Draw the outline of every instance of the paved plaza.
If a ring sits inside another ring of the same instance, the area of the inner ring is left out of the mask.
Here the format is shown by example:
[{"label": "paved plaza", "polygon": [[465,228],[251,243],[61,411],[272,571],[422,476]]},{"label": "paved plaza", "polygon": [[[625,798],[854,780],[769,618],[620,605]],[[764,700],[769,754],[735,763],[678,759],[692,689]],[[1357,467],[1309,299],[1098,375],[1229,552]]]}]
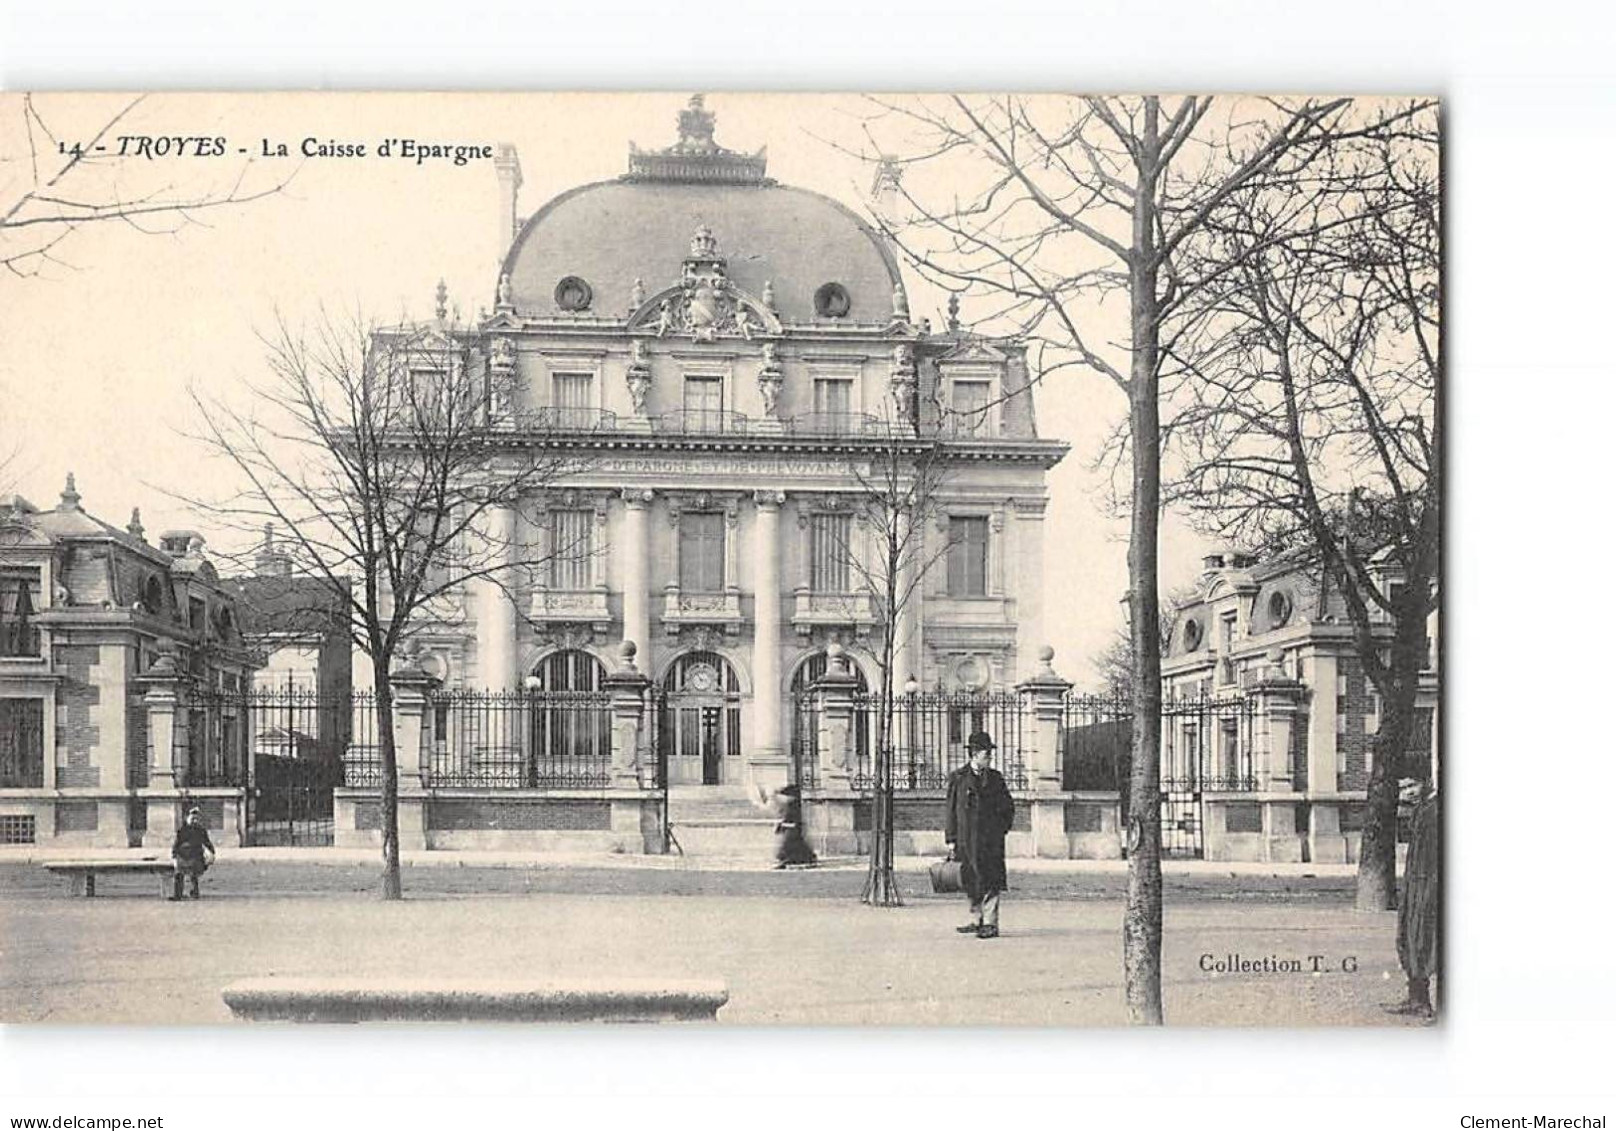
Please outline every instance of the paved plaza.
[{"label": "paved plaza", "polygon": [[[0,862],[0,1019],[11,1022],[208,1024],[230,1021],[218,989],[242,977],[355,974],[460,978],[625,976],[723,979],[731,996],[719,1019],[726,1024],[1116,1025],[1126,1021],[1120,986],[1123,873],[1120,869],[1034,868],[1012,873],[1001,938],[987,942],[955,933],[965,903],[930,894],[917,861],[902,869],[905,908],[871,909],[857,902],[863,868],[855,861],[807,872],[778,873],[757,867],[592,864],[541,867],[458,862],[405,868],[406,901],[389,904],[376,899],[377,866],[328,856],[227,857],[209,874],[203,900],[174,904],[156,899],[149,879],[108,880],[96,899],[73,898],[35,862]],[[1354,912],[1349,876],[1239,874],[1203,866],[1169,873],[1164,964],[1168,1021],[1183,1025],[1343,1025],[1396,1023],[1379,1008],[1402,988],[1394,949],[1395,915]]]}]

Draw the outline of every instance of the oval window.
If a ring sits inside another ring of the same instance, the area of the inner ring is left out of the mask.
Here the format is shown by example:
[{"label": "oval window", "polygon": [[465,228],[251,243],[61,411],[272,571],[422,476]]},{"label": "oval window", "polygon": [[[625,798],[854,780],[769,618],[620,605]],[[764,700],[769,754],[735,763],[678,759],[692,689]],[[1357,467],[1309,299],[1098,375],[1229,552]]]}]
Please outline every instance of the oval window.
[{"label": "oval window", "polygon": [[848,291],[840,283],[826,283],[815,292],[814,301],[816,313],[821,317],[832,318],[845,317],[851,310],[851,300]]},{"label": "oval window", "polygon": [[562,279],[556,287],[555,296],[556,305],[564,311],[577,312],[587,310],[592,302],[592,289],[582,278],[569,276]]},{"label": "oval window", "polygon": [[1292,610],[1292,603],[1290,597],[1285,592],[1276,592],[1269,598],[1268,609],[1271,626],[1276,628],[1285,625],[1290,617]]},{"label": "oval window", "polygon": [[1197,620],[1191,619],[1186,622],[1183,632],[1183,643],[1186,652],[1193,652],[1198,648],[1201,641],[1201,626]]}]

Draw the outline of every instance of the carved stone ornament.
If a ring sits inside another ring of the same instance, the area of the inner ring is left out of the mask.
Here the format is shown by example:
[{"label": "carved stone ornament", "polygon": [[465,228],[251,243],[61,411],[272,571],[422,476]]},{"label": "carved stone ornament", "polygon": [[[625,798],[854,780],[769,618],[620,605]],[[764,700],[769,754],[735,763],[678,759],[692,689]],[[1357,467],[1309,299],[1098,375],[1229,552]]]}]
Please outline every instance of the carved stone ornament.
[{"label": "carved stone ornament", "polygon": [[642,279],[636,278],[633,283],[630,294],[629,307],[631,314],[643,306],[646,298],[644,284]]},{"label": "carved stone ornament", "polygon": [[701,225],[692,237],[689,256],[684,260],[679,286],[661,296],[656,308],[636,320],[636,325],[652,329],[658,337],[687,336],[696,341],[714,341],[721,337],[738,337],[749,341],[758,333],[778,332],[778,322],[768,308],[768,291],[763,302],[759,303],[741,295],[728,280],[726,261],[719,255],[717,239],[706,225]]},{"label": "carved stone ornament", "polygon": [[759,374],[757,381],[758,388],[762,402],[764,415],[771,418],[776,417],[779,396],[783,382],[783,375],[778,371],[765,367]]},{"label": "carved stone ornament", "polygon": [[516,359],[516,349],[511,339],[504,337],[495,337],[490,344],[489,365],[496,370],[507,370],[514,367]]},{"label": "carved stone ornament", "polygon": [[586,648],[595,642],[595,633],[591,625],[582,623],[554,623],[535,635],[539,643],[561,650],[576,650]]},{"label": "carved stone ornament", "polygon": [[510,278],[508,273],[502,273],[499,279],[497,290],[497,309],[510,309],[512,305],[512,296]]},{"label": "carved stone ornament", "polygon": [[634,414],[638,418],[645,418],[647,411],[647,397],[652,382],[648,370],[631,368],[627,374],[626,381]]}]

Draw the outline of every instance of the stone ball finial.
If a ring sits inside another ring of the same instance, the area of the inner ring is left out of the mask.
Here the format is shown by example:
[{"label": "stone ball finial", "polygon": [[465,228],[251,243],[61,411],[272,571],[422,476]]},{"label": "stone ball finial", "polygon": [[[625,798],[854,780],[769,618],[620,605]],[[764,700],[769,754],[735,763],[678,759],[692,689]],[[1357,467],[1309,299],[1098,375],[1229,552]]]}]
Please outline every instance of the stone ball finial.
[{"label": "stone ball finial", "polygon": [[1053,647],[1047,644],[1042,646],[1038,649],[1037,656],[1040,663],[1046,665],[1051,664],[1055,654]]},{"label": "stone ball finial", "polygon": [[637,672],[635,660],[638,650],[637,645],[634,641],[626,639],[620,643],[617,650],[619,659],[619,669],[626,673],[633,673]]}]

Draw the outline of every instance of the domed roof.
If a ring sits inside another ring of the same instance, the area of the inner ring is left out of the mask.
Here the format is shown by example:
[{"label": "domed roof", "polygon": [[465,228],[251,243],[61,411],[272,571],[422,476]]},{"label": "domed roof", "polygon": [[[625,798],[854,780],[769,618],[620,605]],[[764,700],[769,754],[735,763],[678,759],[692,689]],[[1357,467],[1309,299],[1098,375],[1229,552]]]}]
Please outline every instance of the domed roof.
[{"label": "domed roof", "polygon": [[756,297],[772,282],[775,309],[785,322],[806,322],[816,318],[815,294],[828,283],[840,284],[849,299],[848,322],[883,323],[893,316],[893,290],[900,279],[897,263],[882,237],[847,207],[822,194],[778,184],[764,176],[764,155],[735,154],[712,143],[712,119],[697,96],[680,116],[680,141],[668,149],[646,153],[631,149],[631,171],[620,179],[581,186],[554,198],[527,221],[507,255],[502,270],[509,278],[511,302],[522,315],[559,314],[558,286],[563,279],[581,279],[587,286],[588,312],[607,317],[627,314],[636,279],[648,296],[679,282],[694,232],[704,225],[712,231],[732,284]]}]

